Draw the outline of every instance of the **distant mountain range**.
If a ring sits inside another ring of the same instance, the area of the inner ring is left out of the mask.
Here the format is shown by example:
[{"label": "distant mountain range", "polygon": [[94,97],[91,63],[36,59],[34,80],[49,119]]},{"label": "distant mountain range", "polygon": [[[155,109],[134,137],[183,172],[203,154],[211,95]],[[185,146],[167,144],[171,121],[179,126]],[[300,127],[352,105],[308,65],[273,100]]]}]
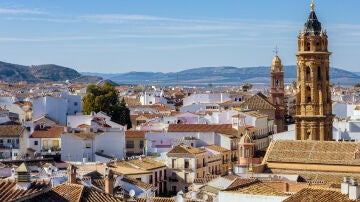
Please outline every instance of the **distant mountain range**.
[{"label": "distant mountain range", "polygon": [[[268,85],[270,82],[270,67],[248,67],[244,68],[230,67],[204,67],[188,69],[183,71],[167,73],[155,72],[133,72],[113,74],[92,73],[86,72],[80,73],[73,69],[66,67],[50,64],[45,65],[27,66],[20,65],[2,62],[0,60],[0,81],[13,82],[25,81],[29,83],[36,83],[52,81],[53,82],[64,82],[67,80],[74,82],[95,83],[103,79],[108,79],[119,84],[141,84],[148,85],[152,84],[169,85],[179,84],[186,85],[206,85],[210,84],[237,85],[247,83]],[[360,82],[360,73],[354,73],[336,68],[331,68],[330,71],[331,82],[335,84],[348,85],[353,85]],[[297,80],[296,66],[284,66],[285,78],[285,82],[289,83]]]},{"label": "distant mountain range", "polygon": [[[132,72],[115,74],[83,73],[84,75],[100,76],[111,80],[120,84],[162,84],[181,84],[196,85],[219,84],[230,85],[248,83],[255,83],[268,85],[270,82],[270,67],[247,67],[243,68],[231,67],[201,67],[199,68],[194,68],[182,71],[169,73],[153,72]],[[344,70],[337,68],[331,68],[330,71],[331,82],[335,84],[348,85],[353,85],[360,82],[360,75]],[[285,78],[285,82],[289,83],[297,80],[296,66],[284,66]]]},{"label": "distant mountain range", "polygon": [[16,82],[25,81],[29,83],[38,83],[51,81],[54,82],[64,82],[67,80],[74,82],[95,83],[103,78],[97,76],[93,76],[83,75],[73,69],[56,65],[51,64],[31,66],[25,66],[21,65],[2,62],[0,60],[0,80],[7,82]]}]

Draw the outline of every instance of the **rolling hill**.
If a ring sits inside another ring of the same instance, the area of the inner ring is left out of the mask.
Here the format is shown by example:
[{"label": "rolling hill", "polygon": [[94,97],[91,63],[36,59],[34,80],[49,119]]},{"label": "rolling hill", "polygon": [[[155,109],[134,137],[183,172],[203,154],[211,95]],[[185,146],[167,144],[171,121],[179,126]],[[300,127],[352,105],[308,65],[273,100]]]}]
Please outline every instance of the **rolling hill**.
[{"label": "rolling hill", "polygon": [[79,82],[92,83],[97,82],[103,78],[97,76],[93,76],[83,75],[73,69],[52,64],[27,66],[8,63],[2,62],[0,60],[0,80],[7,82],[16,82],[25,81],[29,83],[36,83],[52,81],[55,82],[64,82],[67,80],[75,82]]}]

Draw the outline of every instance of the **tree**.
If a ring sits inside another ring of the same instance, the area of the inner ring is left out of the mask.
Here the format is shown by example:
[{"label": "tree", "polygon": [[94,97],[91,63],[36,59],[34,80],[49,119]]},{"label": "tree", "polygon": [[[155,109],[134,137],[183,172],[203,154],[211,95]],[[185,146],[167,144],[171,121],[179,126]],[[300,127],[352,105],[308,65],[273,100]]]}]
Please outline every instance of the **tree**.
[{"label": "tree", "polygon": [[353,86],[356,88],[360,88],[360,83],[358,83]]},{"label": "tree", "polygon": [[125,98],[123,98],[120,104],[113,107],[112,116],[115,122],[116,122],[122,125],[127,125],[127,129],[133,128],[132,127],[132,125],[130,117],[130,110],[126,107],[126,103],[124,99]]},{"label": "tree", "polygon": [[114,85],[108,82],[106,82],[103,86],[99,86],[91,84],[87,87],[86,94],[83,99],[83,110],[85,114],[90,114],[92,111],[97,112],[102,111],[111,116],[112,120],[113,121],[122,125],[127,125],[127,129],[131,128],[130,114],[130,110],[126,106],[124,98],[121,103],[119,103],[118,94],[116,90]]},{"label": "tree", "polygon": [[83,99],[83,110],[86,114],[90,114],[92,110],[93,111],[97,112],[102,111],[106,113],[108,113],[111,111],[111,107],[118,104],[118,97],[117,92],[115,88],[111,83],[107,82],[102,86],[98,86],[91,84],[87,87],[86,94],[84,98]]}]

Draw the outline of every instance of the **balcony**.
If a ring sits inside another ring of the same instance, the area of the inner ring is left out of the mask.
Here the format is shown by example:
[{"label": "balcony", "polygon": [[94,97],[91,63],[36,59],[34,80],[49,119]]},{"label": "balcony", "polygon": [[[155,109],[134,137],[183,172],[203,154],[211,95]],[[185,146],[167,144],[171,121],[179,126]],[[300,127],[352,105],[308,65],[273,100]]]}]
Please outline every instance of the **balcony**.
[{"label": "balcony", "polygon": [[44,155],[54,155],[59,154],[61,153],[61,149],[56,147],[51,147],[53,148],[45,149],[47,148],[42,148],[41,150],[41,154]]}]

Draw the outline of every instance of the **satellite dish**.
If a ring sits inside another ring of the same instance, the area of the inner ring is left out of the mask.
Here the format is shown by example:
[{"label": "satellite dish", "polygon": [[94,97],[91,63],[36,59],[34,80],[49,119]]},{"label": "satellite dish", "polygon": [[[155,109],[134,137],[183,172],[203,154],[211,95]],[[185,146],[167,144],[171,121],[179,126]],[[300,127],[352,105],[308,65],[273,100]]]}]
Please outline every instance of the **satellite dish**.
[{"label": "satellite dish", "polygon": [[136,196],[135,195],[135,192],[132,188],[129,192],[129,196],[132,197]]}]

